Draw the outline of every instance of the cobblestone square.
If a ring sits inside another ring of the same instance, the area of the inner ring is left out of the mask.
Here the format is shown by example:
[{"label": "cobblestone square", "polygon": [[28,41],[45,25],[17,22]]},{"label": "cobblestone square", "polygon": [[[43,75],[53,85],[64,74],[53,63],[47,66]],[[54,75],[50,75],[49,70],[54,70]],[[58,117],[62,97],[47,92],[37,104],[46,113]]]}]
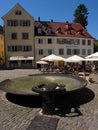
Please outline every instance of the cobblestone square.
[{"label": "cobblestone square", "polygon": [[[88,84],[86,87],[85,91],[88,93],[84,92],[84,95],[80,93],[80,96],[82,96],[82,98],[86,98],[87,95],[88,99],[87,102],[83,103],[81,103],[80,107],[76,110],[76,114],[78,112],[82,113],[78,115],[74,115],[74,109],[71,109],[71,113],[69,113],[64,116],[56,115],[52,115],[48,117],[54,117],[59,119],[56,130],[97,130],[98,128],[98,89],[98,75],[96,74],[94,74],[94,79],[95,83]],[[36,116],[40,115],[41,107],[28,107],[16,104],[10,101],[6,98],[6,93],[0,90],[0,130],[26,130],[29,126]],[[39,70],[27,69],[18,69],[16,70],[0,70],[0,82],[6,79],[11,79],[24,76],[30,75],[35,73],[39,73]],[[91,94],[93,94],[93,98],[92,99]],[[44,116],[48,116],[46,115],[41,115]],[[47,125],[47,130],[48,130],[48,126]],[[41,130],[41,128],[38,129]]]}]

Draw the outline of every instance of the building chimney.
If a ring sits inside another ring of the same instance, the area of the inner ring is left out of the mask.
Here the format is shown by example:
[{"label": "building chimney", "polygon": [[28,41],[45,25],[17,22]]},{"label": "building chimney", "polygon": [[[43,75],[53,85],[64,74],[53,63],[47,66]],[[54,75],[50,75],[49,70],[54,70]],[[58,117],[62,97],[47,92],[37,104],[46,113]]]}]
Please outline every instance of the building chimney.
[{"label": "building chimney", "polygon": [[67,20],[65,24],[66,26],[66,30],[70,29],[69,28],[69,22]]},{"label": "building chimney", "polygon": [[40,22],[40,17],[38,17],[38,21]]},{"label": "building chimney", "polygon": [[53,19],[51,19],[51,22],[53,22]]}]

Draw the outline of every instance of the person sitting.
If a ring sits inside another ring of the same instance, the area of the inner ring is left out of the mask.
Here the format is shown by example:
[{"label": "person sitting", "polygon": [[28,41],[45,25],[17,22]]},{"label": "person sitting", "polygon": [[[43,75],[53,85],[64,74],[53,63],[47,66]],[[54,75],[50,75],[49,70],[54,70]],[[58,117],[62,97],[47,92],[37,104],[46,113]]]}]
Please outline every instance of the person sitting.
[{"label": "person sitting", "polygon": [[59,73],[60,71],[58,66],[55,66],[54,69],[54,73]]},{"label": "person sitting", "polygon": [[89,81],[90,83],[94,83],[93,77],[93,73],[91,73],[89,77]]}]

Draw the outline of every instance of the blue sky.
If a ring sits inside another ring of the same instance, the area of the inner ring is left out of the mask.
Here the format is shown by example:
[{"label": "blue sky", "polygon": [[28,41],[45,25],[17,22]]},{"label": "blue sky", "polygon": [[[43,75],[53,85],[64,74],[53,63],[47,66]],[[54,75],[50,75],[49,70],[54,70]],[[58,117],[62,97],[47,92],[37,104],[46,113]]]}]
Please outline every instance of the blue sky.
[{"label": "blue sky", "polygon": [[86,27],[88,31],[91,35],[97,39],[98,39],[98,0],[0,0],[0,21],[0,25],[3,25],[3,20],[1,18],[4,15],[18,3],[32,16],[33,16],[36,21],[40,16],[41,20],[48,21],[52,20],[51,19],[56,22],[65,22],[67,21],[72,22],[74,18],[74,16],[73,15],[75,10],[79,4],[85,4],[85,5],[87,8],[89,13],[88,18],[88,26]]}]

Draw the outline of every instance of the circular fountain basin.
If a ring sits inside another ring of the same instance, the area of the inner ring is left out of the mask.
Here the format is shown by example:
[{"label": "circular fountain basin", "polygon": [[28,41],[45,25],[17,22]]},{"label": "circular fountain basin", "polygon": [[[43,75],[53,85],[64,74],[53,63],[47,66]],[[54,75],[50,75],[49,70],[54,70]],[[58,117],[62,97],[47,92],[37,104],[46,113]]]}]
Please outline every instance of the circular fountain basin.
[{"label": "circular fountain basin", "polygon": [[66,92],[77,90],[82,88],[86,86],[87,85],[87,81],[79,77],[71,75],[65,74],[35,74],[33,75],[28,76],[24,77],[21,77],[13,79],[7,79],[1,82],[0,85],[0,89],[8,93],[20,95],[39,95],[39,94],[33,91],[32,92],[32,87],[39,86],[37,85],[43,84],[54,83],[61,84],[65,86]]}]

